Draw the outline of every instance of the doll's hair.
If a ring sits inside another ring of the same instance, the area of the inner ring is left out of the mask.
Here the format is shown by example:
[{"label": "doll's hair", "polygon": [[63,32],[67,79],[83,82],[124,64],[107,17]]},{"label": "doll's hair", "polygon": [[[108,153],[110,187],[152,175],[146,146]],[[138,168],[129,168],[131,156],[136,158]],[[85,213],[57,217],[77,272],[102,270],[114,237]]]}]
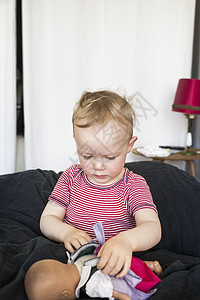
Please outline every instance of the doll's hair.
[{"label": "doll's hair", "polygon": [[128,101],[125,96],[122,96],[112,91],[106,90],[100,90],[102,91],[90,92],[84,92],[81,97],[77,104],[75,105],[72,119],[73,125],[82,128],[86,128],[97,125],[103,125],[112,120],[117,122],[123,125],[131,138],[133,133],[133,129],[135,116],[133,109],[131,105]]}]

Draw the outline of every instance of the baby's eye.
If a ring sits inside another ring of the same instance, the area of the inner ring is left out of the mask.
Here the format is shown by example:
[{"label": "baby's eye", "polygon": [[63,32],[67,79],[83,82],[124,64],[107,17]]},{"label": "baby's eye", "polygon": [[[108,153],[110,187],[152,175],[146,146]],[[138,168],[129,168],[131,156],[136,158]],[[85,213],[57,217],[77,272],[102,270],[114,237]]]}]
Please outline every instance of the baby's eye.
[{"label": "baby's eye", "polygon": [[91,158],[93,157],[90,155],[82,155],[84,159],[88,159],[87,160]]},{"label": "baby's eye", "polygon": [[109,160],[113,160],[117,157],[113,156],[111,157],[105,157]]}]

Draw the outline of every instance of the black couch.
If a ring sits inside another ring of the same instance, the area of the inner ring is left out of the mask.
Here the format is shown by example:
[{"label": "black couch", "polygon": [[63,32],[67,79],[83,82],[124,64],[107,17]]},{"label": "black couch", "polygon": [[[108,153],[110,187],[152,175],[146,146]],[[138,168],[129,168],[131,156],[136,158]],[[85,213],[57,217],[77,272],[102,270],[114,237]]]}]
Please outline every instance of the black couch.
[{"label": "black couch", "polygon": [[[144,161],[142,162],[135,162],[126,164],[127,167],[134,172],[142,175],[147,181],[150,187],[155,203],[157,206],[162,227],[162,238],[159,244],[148,251],[134,254],[141,259],[146,260],[158,260],[163,268],[162,280],[157,287],[157,291],[150,299],[157,300],[200,299],[200,184],[195,178],[183,171],[173,166],[159,162],[154,162]],[[46,258],[56,259],[66,263],[66,256],[64,247],[60,244],[49,240],[42,235],[39,228],[39,221],[41,213],[44,208],[50,194],[61,173],[56,173],[53,171],[46,171],[38,169],[0,176],[0,299],[4,300],[20,300],[27,299],[24,288],[24,277],[28,269],[35,261]],[[88,299],[86,295],[82,295],[82,299]]]}]

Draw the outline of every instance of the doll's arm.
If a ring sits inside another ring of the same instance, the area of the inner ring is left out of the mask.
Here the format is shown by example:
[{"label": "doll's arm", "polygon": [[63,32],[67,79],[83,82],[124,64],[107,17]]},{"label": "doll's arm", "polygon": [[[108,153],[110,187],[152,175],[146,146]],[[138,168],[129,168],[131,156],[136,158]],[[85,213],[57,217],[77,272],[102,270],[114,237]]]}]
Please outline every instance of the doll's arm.
[{"label": "doll's arm", "polygon": [[126,294],[119,292],[118,292],[114,290],[113,291],[113,297],[120,300],[131,300],[131,298]]}]

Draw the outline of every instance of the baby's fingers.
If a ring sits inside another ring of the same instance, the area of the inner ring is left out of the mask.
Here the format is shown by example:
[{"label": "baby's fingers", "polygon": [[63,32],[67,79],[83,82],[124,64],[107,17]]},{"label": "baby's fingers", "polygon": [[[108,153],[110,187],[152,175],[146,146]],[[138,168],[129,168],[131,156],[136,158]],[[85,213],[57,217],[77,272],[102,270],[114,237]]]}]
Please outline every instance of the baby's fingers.
[{"label": "baby's fingers", "polygon": [[118,256],[112,253],[112,255],[110,254],[109,256],[105,254],[101,256],[100,260],[97,266],[104,274],[115,275],[122,269],[123,263],[123,259],[120,260]]},{"label": "baby's fingers", "polygon": [[101,256],[101,252],[99,252],[98,257],[100,257],[100,259],[97,265],[97,268],[101,270],[103,270],[106,266],[110,258],[110,253],[102,253],[102,254]]},{"label": "baby's fingers", "polygon": [[74,253],[75,250],[79,248],[83,245],[87,243],[89,243],[91,242],[91,238],[86,234],[81,234],[83,233],[76,235],[67,237],[65,240],[64,245],[65,243],[65,247],[69,252]]},{"label": "baby's fingers", "polygon": [[125,276],[128,272],[130,268],[130,263],[126,260],[123,265],[121,269],[119,271],[121,272],[116,273],[116,278],[120,278]]},{"label": "baby's fingers", "polygon": [[114,276],[118,274],[120,273],[118,272],[121,272],[124,266],[124,258],[122,257],[117,257],[115,261],[112,261],[111,259],[112,268],[109,272],[108,274],[112,276]]},{"label": "baby's fingers", "polygon": [[66,250],[67,250],[71,253],[74,253],[75,251],[75,249],[70,242],[65,242],[65,246]]}]

